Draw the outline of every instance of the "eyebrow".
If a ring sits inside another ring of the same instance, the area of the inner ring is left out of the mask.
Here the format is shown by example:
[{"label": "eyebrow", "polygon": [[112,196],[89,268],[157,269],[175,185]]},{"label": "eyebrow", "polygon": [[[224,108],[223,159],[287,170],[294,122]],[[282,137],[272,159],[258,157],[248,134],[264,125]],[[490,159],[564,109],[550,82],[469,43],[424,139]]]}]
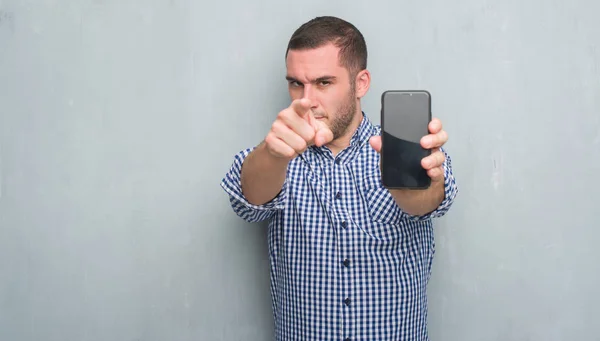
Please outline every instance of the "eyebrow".
[{"label": "eyebrow", "polygon": [[[319,77],[313,80],[310,81],[313,83],[315,83],[325,81],[332,81],[336,80],[336,78],[335,76],[327,75],[325,76]],[[296,79],[290,76],[286,76],[286,80],[291,81],[302,83],[303,82],[300,82]]]}]

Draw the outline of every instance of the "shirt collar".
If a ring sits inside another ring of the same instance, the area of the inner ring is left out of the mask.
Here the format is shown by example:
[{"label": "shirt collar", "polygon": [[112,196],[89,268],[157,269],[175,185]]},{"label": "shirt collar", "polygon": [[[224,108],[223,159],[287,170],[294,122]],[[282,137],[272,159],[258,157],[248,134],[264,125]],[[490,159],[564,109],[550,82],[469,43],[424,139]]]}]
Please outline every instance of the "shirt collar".
[{"label": "shirt collar", "polygon": [[364,112],[361,112],[363,117],[357,129],[352,136],[350,141],[350,145],[355,147],[360,146],[369,141],[370,137],[374,134],[375,130],[374,126],[370,120]]},{"label": "shirt collar", "polygon": [[[376,128],[365,113],[361,111],[362,119],[359,125],[353,134],[351,138],[349,148],[355,151],[366,143],[369,143],[369,138],[377,133]],[[309,149],[316,152],[320,154],[331,155],[331,151],[326,146],[318,147],[313,145]]]}]

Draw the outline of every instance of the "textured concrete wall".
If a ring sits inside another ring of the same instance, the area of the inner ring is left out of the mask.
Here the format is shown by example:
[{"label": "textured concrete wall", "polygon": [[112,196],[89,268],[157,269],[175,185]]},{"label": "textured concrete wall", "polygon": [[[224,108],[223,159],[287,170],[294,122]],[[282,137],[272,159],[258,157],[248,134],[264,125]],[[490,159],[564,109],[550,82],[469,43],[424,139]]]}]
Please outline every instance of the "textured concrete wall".
[{"label": "textured concrete wall", "polygon": [[377,121],[381,92],[388,89],[421,88],[431,90],[434,115],[442,119],[450,136],[449,147],[461,193],[451,213],[436,223],[437,250],[430,290],[431,340],[595,340],[599,333],[600,299],[597,293],[600,221],[594,211],[598,202],[600,161],[600,46],[599,1],[493,1],[349,2],[309,0],[294,4],[279,1],[233,2],[111,0],[61,1],[0,0],[0,340],[268,340],[272,334],[265,227],[244,224],[232,213],[218,184],[235,152],[262,140],[277,112],[288,104],[283,54],[287,40],[296,26],[318,14],[333,14],[349,19],[365,33],[369,47],[373,85],[363,107]]}]

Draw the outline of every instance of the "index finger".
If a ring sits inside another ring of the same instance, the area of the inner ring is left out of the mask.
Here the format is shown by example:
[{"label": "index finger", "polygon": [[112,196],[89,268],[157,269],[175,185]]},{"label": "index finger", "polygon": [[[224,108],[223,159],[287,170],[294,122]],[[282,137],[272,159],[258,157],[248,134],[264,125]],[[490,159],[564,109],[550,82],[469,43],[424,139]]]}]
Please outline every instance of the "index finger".
[{"label": "index finger", "polygon": [[309,99],[305,98],[300,99],[296,100],[293,101],[291,106],[294,111],[295,112],[301,117],[305,117],[306,115],[310,110],[311,103]]}]

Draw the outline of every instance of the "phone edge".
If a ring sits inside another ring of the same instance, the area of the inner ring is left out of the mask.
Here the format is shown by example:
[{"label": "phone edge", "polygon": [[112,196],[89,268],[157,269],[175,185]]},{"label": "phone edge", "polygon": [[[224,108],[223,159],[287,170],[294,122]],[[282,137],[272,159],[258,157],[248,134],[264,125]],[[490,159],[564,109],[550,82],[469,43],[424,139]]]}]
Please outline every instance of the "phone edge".
[{"label": "phone edge", "polygon": [[[380,160],[380,164],[381,182],[384,187],[388,189],[394,189],[417,190],[425,190],[431,187],[432,182],[430,177],[427,186],[415,187],[402,187],[388,186],[384,183],[383,176],[383,164],[384,160],[383,156],[384,140],[384,114],[383,116],[384,108],[384,100],[386,95],[390,93],[425,93],[428,98],[428,125],[432,120],[432,95],[428,90],[422,89],[420,90],[386,90],[382,92],[380,99],[381,103],[380,118],[381,133],[380,134],[381,139]],[[432,154],[431,149],[427,149],[427,154],[428,156]],[[429,132],[427,128],[427,133]]]}]

